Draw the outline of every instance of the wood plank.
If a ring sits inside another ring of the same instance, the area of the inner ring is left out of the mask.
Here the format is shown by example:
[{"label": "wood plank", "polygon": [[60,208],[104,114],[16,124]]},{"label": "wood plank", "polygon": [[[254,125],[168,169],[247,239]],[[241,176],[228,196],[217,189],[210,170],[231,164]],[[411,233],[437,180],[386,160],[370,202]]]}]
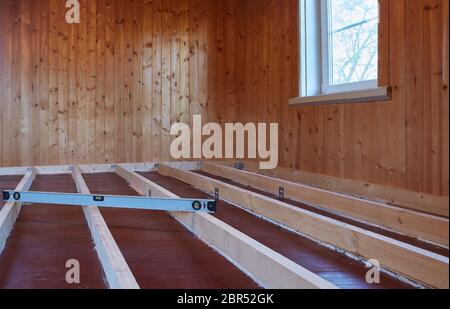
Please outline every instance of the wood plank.
[{"label": "wood plank", "polygon": [[114,158],[115,162],[125,162],[125,153],[127,150],[125,147],[125,139],[126,139],[124,130],[125,120],[126,117],[124,104],[126,92],[124,80],[125,64],[125,16],[124,17],[125,10],[124,6],[126,1],[115,1],[113,5],[115,6],[114,27],[114,36],[113,34],[114,48],[113,52],[114,58],[114,93],[115,95],[113,103],[114,107],[114,137],[113,141],[114,153]]},{"label": "wood plank", "polygon": [[178,27],[179,35],[179,73],[178,86],[179,100],[178,102],[179,106],[177,118],[179,122],[191,123],[191,119],[189,111],[190,107],[196,104],[190,96],[190,85],[195,82],[195,77],[190,70],[190,66],[192,58],[189,41],[195,33],[195,29],[192,28],[189,23],[189,18],[193,13],[190,9],[189,4],[190,2],[186,0],[182,0],[180,4],[179,13],[180,14]]},{"label": "wood plank", "polygon": [[96,71],[96,82],[95,80],[96,90],[95,94],[96,96],[95,120],[96,130],[95,144],[96,152],[96,156],[95,163],[103,163],[105,160],[105,102],[106,92],[105,88],[106,68],[105,56],[106,50],[105,48],[106,44],[105,40],[106,32],[105,0],[97,0],[96,17],[96,62],[97,66]]},{"label": "wood plank", "polygon": [[48,60],[49,64],[49,96],[48,100],[49,108],[49,149],[48,154],[49,156],[47,164],[58,164],[58,149],[59,145],[58,140],[58,77],[58,62],[60,50],[58,44],[58,20],[57,15],[60,14],[55,0],[50,0],[49,5],[49,56]]},{"label": "wood plank", "polygon": [[69,39],[68,32],[69,25],[65,20],[64,16],[65,8],[60,4],[56,4],[57,9],[56,12],[56,26],[55,30],[57,34],[58,57],[57,74],[57,98],[56,107],[57,117],[56,115],[57,123],[57,159],[58,164],[63,164],[64,162],[68,162],[68,141],[69,137],[68,128],[68,71],[68,54],[69,50],[68,37]]},{"label": "wood plank", "polygon": [[[0,75],[0,135],[0,167],[3,163],[3,133],[4,129],[3,128],[5,108],[6,104],[5,100],[6,96],[6,89],[5,74],[7,63],[6,56],[5,37],[6,39],[7,26],[4,18],[1,18],[0,25],[0,36],[2,39],[0,42],[0,55],[3,55],[0,59],[0,72],[3,72]],[[6,11],[6,2],[0,2],[0,12]]]},{"label": "wood plank", "polygon": [[49,13],[49,1],[39,1],[40,8],[39,21],[39,59],[38,63],[39,69],[39,83],[38,87],[39,97],[38,101],[40,111],[39,132],[39,160],[33,164],[49,164],[49,95],[50,91],[49,86],[49,22]]},{"label": "wood plank", "polygon": [[[0,254],[2,253],[7,241],[14,226],[14,224],[19,215],[22,205],[21,203],[7,202],[0,211]],[[32,167],[26,173],[21,181],[17,186],[15,190],[18,191],[27,191],[31,186],[36,176],[35,171]]]},{"label": "wood plank", "polygon": [[31,162],[32,148],[32,135],[31,118],[32,114],[31,110],[32,104],[32,54],[31,49],[32,45],[31,20],[31,6],[29,2],[24,1],[20,1],[20,49],[16,55],[20,55],[20,78],[18,90],[20,91],[17,100],[20,101],[20,123],[20,130],[16,140],[20,145],[20,150],[19,154],[20,158],[20,162],[22,165]]},{"label": "wood plank", "polygon": [[88,148],[88,119],[87,86],[88,73],[87,62],[87,41],[88,43],[87,29],[88,7],[87,0],[82,0],[80,3],[80,23],[77,32],[76,54],[77,58],[76,89],[76,103],[77,109],[76,128],[77,132],[76,134],[77,138],[76,142],[77,148],[77,163],[82,163],[87,162]]},{"label": "wood plank", "polygon": [[161,5],[162,9],[161,37],[162,46],[161,47],[161,73],[162,77],[161,92],[161,144],[159,149],[161,160],[170,160],[170,146],[171,138],[170,134],[171,120],[171,66],[171,42],[172,26],[170,23],[170,16],[169,1],[162,1]]},{"label": "wood plank", "polygon": [[316,240],[333,246],[366,259],[376,259],[382,267],[431,287],[448,288],[449,284],[449,258],[433,253],[384,236],[355,227],[290,205],[274,199],[215,180],[187,171],[171,167],[162,163],[159,167],[160,173],[190,184],[210,194],[214,194],[215,188],[219,189],[222,198],[261,216],[267,218]]},{"label": "wood plank", "polygon": [[[33,167],[36,171],[37,174],[47,175],[58,174],[72,174],[71,165],[59,165],[57,166],[37,166]],[[113,172],[115,168],[115,164],[88,164],[84,165],[82,164],[77,166],[81,169],[82,173],[104,173]],[[135,171],[150,171],[155,170],[156,163],[146,162],[148,163],[124,163],[123,165]],[[0,176],[17,175],[21,175],[26,173],[30,167],[7,167],[5,168],[0,168]],[[194,165],[191,164],[187,165],[187,169],[192,169]],[[177,164],[173,166],[179,167]]]},{"label": "wood plank", "polygon": [[442,108],[442,177],[441,194],[447,196],[449,195],[449,88],[449,19],[449,0],[444,0],[442,9],[443,15],[442,21],[443,23],[443,28],[442,32],[443,36],[443,69],[442,67],[443,83]]},{"label": "wood plank", "polygon": [[87,70],[87,91],[86,95],[87,113],[87,162],[96,162],[96,122],[97,116],[96,111],[97,107],[96,97],[97,77],[99,76],[97,70],[97,47],[96,43],[97,35],[97,1],[88,1],[87,10],[87,32],[86,36],[87,52],[87,58],[86,62]]},{"label": "wood plank", "polygon": [[147,0],[144,4],[143,36],[143,110],[140,114],[140,119],[136,123],[136,127],[133,136],[135,140],[135,144],[133,147],[135,150],[136,156],[132,159],[138,162],[140,159],[146,161],[152,160],[152,145],[153,141],[152,130],[152,117],[142,117],[142,115],[152,115],[153,89],[153,17],[153,2]]},{"label": "wood plank", "polygon": [[77,61],[77,53],[76,49],[78,45],[76,41],[76,37],[79,26],[73,24],[68,26],[68,38],[66,43],[68,48],[67,59],[67,110],[67,130],[66,134],[67,142],[67,152],[66,157],[68,162],[73,164],[77,162],[78,152],[79,150],[77,146],[77,100],[76,96],[77,86],[77,82],[76,78],[79,67]]},{"label": "wood plank", "polygon": [[182,46],[183,71],[187,72],[190,80],[184,79],[182,81],[182,86],[183,99],[181,104],[182,108],[181,115],[184,122],[190,123],[194,115],[200,115],[199,88],[201,81],[199,79],[199,33],[200,29],[199,20],[199,0],[189,0],[188,5],[189,13],[183,21],[183,27],[189,29],[189,34],[186,30],[182,32],[183,48]]},{"label": "wood plank", "polygon": [[[171,124],[180,122],[181,94],[180,96],[181,72],[181,40],[180,32],[182,11],[181,2],[178,0],[173,0],[162,4],[166,7],[167,13],[167,31],[169,48],[168,53],[170,92],[170,103],[168,107],[169,115],[163,115],[163,118],[169,117],[169,131]],[[170,136],[170,143],[177,137],[173,136]]]},{"label": "wood plank", "polygon": [[406,107],[407,158],[407,177],[408,187],[417,191],[421,190],[423,185],[423,165],[416,162],[422,162],[423,156],[422,157],[423,137],[421,133],[422,129],[422,87],[418,86],[423,82],[422,65],[421,56],[423,51],[422,36],[423,20],[421,12],[422,5],[422,1],[406,1],[405,5],[406,13],[406,44],[407,48],[406,53],[407,68],[406,81],[406,99],[408,103]]},{"label": "wood plank", "polygon": [[427,240],[448,247],[449,243],[449,221],[448,219],[401,208],[355,198],[344,195],[283,180],[218,165],[205,162],[203,162],[201,170],[211,174],[226,178],[238,183],[250,186],[277,195],[280,187],[284,188],[285,197],[302,203],[327,209],[338,212],[353,218],[384,227],[418,238]]},{"label": "wood plank", "polygon": [[[139,286],[122,254],[98,208],[96,207],[88,207],[84,206],[83,209],[95,246],[102,267],[109,287],[113,289],[139,289]],[[77,166],[72,166],[72,176],[76,184],[78,192],[82,194],[91,194],[83,178],[80,168]]]},{"label": "wood plank", "polygon": [[424,21],[423,32],[423,43],[426,47],[422,56],[423,74],[425,78],[423,85],[423,114],[426,127],[424,131],[425,141],[423,150],[424,161],[423,159],[425,173],[424,184],[427,191],[436,194],[440,194],[441,190],[442,170],[441,166],[442,144],[441,116],[442,110],[442,67],[443,61],[442,56],[442,0],[423,0],[423,17]]},{"label": "wood plank", "polygon": [[[124,10],[124,53],[123,57],[124,61],[124,67],[123,72],[124,78],[123,82],[124,92],[123,100],[124,136],[124,162],[138,161],[142,161],[142,150],[143,144],[142,133],[140,124],[142,117],[141,109],[138,109],[136,114],[134,108],[134,44],[135,40],[134,33],[135,25],[133,15],[133,2],[129,1],[125,1]],[[138,24],[139,20],[135,23]]]},{"label": "wood plank", "polygon": [[161,0],[155,0],[153,3],[152,13],[153,27],[153,36],[152,40],[153,50],[153,58],[152,73],[153,77],[152,100],[152,106],[151,111],[152,117],[151,132],[152,130],[151,149],[151,156],[152,160],[159,161],[161,157],[160,154],[160,150],[162,142],[162,88],[162,65],[161,61],[162,45],[162,39],[161,35],[162,29],[162,5]]},{"label": "wood plank", "polygon": [[[202,240],[220,252],[239,268],[250,274],[255,279],[265,287],[272,288],[315,288],[332,289],[336,287],[330,283],[244,234],[210,215],[205,213],[194,213],[171,212],[169,213],[189,230]],[[117,166],[116,173],[123,178],[136,190],[142,195],[146,195],[150,190],[153,197],[161,197],[178,198],[178,196],[134,172],[128,170],[122,166]]]},{"label": "wood plank", "polygon": [[115,14],[116,8],[113,0],[105,0],[105,13],[106,17],[105,28],[105,61],[105,107],[104,111],[105,115],[105,127],[104,131],[105,139],[105,152],[104,163],[115,162],[115,125],[116,127],[115,119],[115,77],[116,79],[115,70],[115,55],[116,43],[114,39],[115,32]]},{"label": "wood plank", "polygon": [[[31,119],[30,128],[31,132],[30,136],[31,140],[31,155],[30,159],[32,164],[40,163],[40,111],[39,96],[40,74],[39,70],[40,52],[40,19],[41,1],[33,0],[31,3],[31,24],[30,32],[31,30],[31,43],[30,41],[31,51],[37,51],[31,53],[31,102],[30,100],[31,108],[31,113],[30,117]],[[1,144],[1,137],[0,139],[0,146]],[[0,121],[0,127],[1,125],[1,119]],[[0,160],[1,162],[1,155]]]},{"label": "wood plank", "polygon": [[[373,200],[379,202],[384,202],[391,205],[408,208],[427,213],[448,217],[449,215],[449,201],[448,197],[434,195],[418,192],[414,192],[398,188],[391,187],[360,181],[307,172],[299,170],[290,169],[279,167],[273,170],[259,170],[256,163],[252,162],[245,162],[245,169],[249,171],[294,182],[327,190],[342,193]],[[232,165],[232,163],[220,161],[221,164]]]},{"label": "wood plank", "polygon": [[12,112],[12,74],[13,56],[12,58],[13,43],[12,39],[13,35],[13,30],[12,32],[13,25],[11,21],[12,17],[12,2],[3,1],[0,13],[6,14],[6,16],[2,16],[2,30],[3,54],[2,56],[3,68],[2,72],[4,89],[3,90],[4,95],[3,95],[1,100],[2,110],[2,116],[4,120],[2,128],[2,148],[1,150],[3,159],[1,163],[5,166],[14,164],[13,129],[13,128],[8,119],[13,119]]}]

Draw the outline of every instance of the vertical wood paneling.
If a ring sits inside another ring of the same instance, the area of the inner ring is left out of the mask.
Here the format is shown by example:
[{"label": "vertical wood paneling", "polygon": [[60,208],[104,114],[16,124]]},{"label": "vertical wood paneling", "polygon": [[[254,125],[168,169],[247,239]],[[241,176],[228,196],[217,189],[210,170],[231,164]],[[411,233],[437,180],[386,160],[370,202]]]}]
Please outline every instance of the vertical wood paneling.
[{"label": "vertical wood paneling", "polygon": [[443,3],[442,12],[443,16],[442,21],[443,24],[442,29],[443,62],[442,70],[443,78],[442,112],[442,173],[441,194],[448,196],[449,192],[449,121],[449,48],[449,0],[444,0]]},{"label": "vertical wood paneling", "polygon": [[96,155],[97,151],[96,144],[96,131],[97,109],[96,84],[98,75],[97,68],[97,18],[96,14],[97,8],[97,1],[87,1],[87,22],[86,47],[87,55],[86,53],[87,79],[86,92],[87,114],[87,158],[86,162],[96,162]]},{"label": "vertical wood paneling", "polygon": [[169,151],[171,138],[170,134],[171,116],[171,42],[172,26],[170,23],[172,13],[171,8],[172,1],[162,1],[162,26],[160,35],[161,35],[162,48],[161,55],[162,76],[161,95],[162,104],[161,113],[161,126],[162,128],[160,152],[161,152],[160,157],[163,161],[170,160],[170,155]]},{"label": "vertical wood paneling", "polygon": [[50,91],[49,86],[49,14],[49,2],[45,1],[39,1],[39,14],[35,14],[39,16],[39,59],[39,84],[37,85],[39,96],[39,108],[40,112],[39,117],[39,159],[35,163],[45,164],[49,164],[49,150],[50,146],[49,141],[49,95]]},{"label": "vertical wood paneling", "polygon": [[77,31],[79,27],[72,25],[68,25],[68,57],[67,64],[68,62],[67,83],[67,117],[68,121],[67,132],[67,159],[69,163],[76,163],[79,149],[77,143],[77,107],[79,103],[77,99],[77,72],[79,71],[77,57],[79,42],[77,42]]},{"label": "vertical wood paneling", "polygon": [[[37,51],[31,54],[31,71],[32,69],[31,99],[31,137],[30,141],[32,145],[31,162],[40,162],[40,128],[39,89],[39,75],[40,37],[40,14],[31,14],[31,51]],[[42,4],[38,1],[34,0],[32,2],[31,12],[40,12],[39,4]]]},{"label": "vertical wood paneling", "polygon": [[[245,1],[239,6],[244,12],[239,14],[234,23],[240,25],[240,31],[245,39],[239,46],[234,56],[228,50],[230,40],[225,38],[233,28],[225,20],[230,20],[229,16],[223,16],[223,11],[229,14],[227,8],[234,2],[228,1],[218,7],[218,24],[227,24],[224,28],[218,27],[217,79],[218,121],[272,121],[280,123],[280,165],[315,172],[395,186],[417,191],[448,195],[448,65],[447,57],[448,51],[448,13],[443,13],[448,6],[448,0],[386,0],[381,2],[380,47],[380,84],[393,86],[393,101],[378,103],[288,108],[287,100],[298,95],[298,21],[296,0],[272,1]],[[245,92],[229,86],[232,80],[243,80]],[[232,61],[238,62],[242,58],[246,59],[242,66],[230,72]],[[282,49],[279,53],[277,47],[281,43]],[[276,13],[280,5],[282,13]],[[281,72],[277,72],[276,67],[281,67]],[[280,82],[276,84],[278,73]]]},{"label": "vertical wood paneling", "polygon": [[104,107],[105,119],[105,155],[104,162],[115,162],[115,125],[115,100],[116,98],[115,93],[115,70],[116,46],[115,33],[117,32],[115,28],[115,14],[117,2],[113,0],[106,0],[105,9],[106,19],[105,48],[106,46],[105,55],[105,109]]},{"label": "vertical wood paneling", "polygon": [[114,91],[115,96],[113,101],[114,109],[114,135],[115,135],[113,147],[114,147],[114,156],[112,160],[116,162],[125,162],[125,143],[124,126],[127,116],[124,107],[125,86],[124,88],[125,76],[125,37],[125,1],[118,1],[115,6],[114,37],[113,41],[114,47]]},{"label": "vertical wood paneling", "polygon": [[424,82],[423,100],[424,104],[423,113],[426,129],[424,133],[424,138],[425,144],[423,149],[424,155],[424,169],[430,172],[425,174],[424,187],[426,191],[439,194],[441,190],[441,178],[442,172],[441,168],[442,142],[441,120],[442,102],[442,65],[443,61],[442,54],[442,0],[424,0],[423,6],[424,14],[424,25],[423,40],[424,44],[427,48],[424,51],[423,74],[428,77]]},{"label": "vertical wood paneling", "polygon": [[17,34],[21,37],[21,43],[20,48],[15,55],[20,55],[20,87],[17,87],[18,91],[17,95],[20,102],[20,130],[18,138],[20,142],[20,149],[19,154],[22,162],[31,162],[32,154],[32,128],[31,124],[32,116],[31,111],[33,96],[32,77],[33,79],[32,62],[32,53],[31,10],[34,2],[28,3],[30,2],[20,1],[20,33]]},{"label": "vertical wood paneling", "polygon": [[96,158],[95,162],[104,162],[105,160],[105,102],[106,95],[105,94],[105,75],[106,77],[105,68],[106,68],[105,63],[106,58],[105,45],[106,26],[105,5],[105,0],[97,0],[96,20],[96,36],[97,34],[96,43],[96,62],[97,66],[95,86],[96,90],[96,110],[95,114],[96,132]]},{"label": "vertical wood paneling", "polygon": [[[6,62],[5,55],[0,56],[0,117],[0,145],[4,146],[3,145],[3,118],[4,118],[6,102],[5,97],[6,91],[5,78],[5,74],[2,73],[5,72],[7,63]],[[7,26],[3,18],[0,22],[0,51],[4,51],[5,47],[5,43],[4,41],[6,37]],[[4,2],[0,2],[0,11],[7,11],[6,5],[6,1],[2,1]],[[0,163],[4,162],[3,161],[3,151],[0,147]]]},{"label": "vertical wood paneling", "polygon": [[69,87],[68,86],[68,66],[69,68],[68,57],[69,46],[68,39],[68,30],[69,26],[64,20],[65,10],[61,3],[57,2],[57,9],[56,7],[57,14],[56,18],[57,24],[55,30],[57,33],[58,59],[57,74],[58,83],[57,100],[57,118],[58,158],[58,163],[63,162],[69,162],[71,156],[70,156],[67,145],[69,137],[68,119],[68,108],[67,103]]},{"label": "vertical wood paneling", "polygon": [[162,134],[162,114],[161,116],[162,108],[162,65],[161,61],[162,43],[161,33],[162,29],[162,4],[161,0],[155,0],[153,3],[153,44],[152,42],[153,49],[153,56],[152,77],[153,81],[152,98],[152,108],[151,112],[152,118],[152,140],[146,142],[151,142],[151,156],[152,160],[158,160],[160,157],[161,142]]},{"label": "vertical wood paneling", "polygon": [[206,1],[207,15],[207,43],[208,41],[207,50],[207,87],[208,91],[207,98],[207,107],[206,109],[208,121],[211,121],[216,118],[217,112],[217,54],[218,45],[217,44],[217,7],[213,1]]},{"label": "vertical wood paneling", "polygon": [[76,96],[77,118],[76,117],[77,155],[76,162],[78,163],[87,161],[88,151],[88,117],[87,81],[88,77],[87,58],[87,44],[88,38],[87,36],[88,0],[83,0],[79,2],[81,6],[80,13],[81,24],[77,28],[77,35],[76,54],[77,58],[76,85]]},{"label": "vertical wood paneling", "polygon": [[21,75],[22,61],[21,57],[16,57],[16,55],[21,55],[21,44],[23,39],[21,36],[21,28],[22,30],[21,21],[22,19],[20,7],[21,3],[13,1],[13,7],[12,16],[16,19],[12,19],[13,27],[12,25],[11,37],[12,51],[10,55],[11,67],[11,95],[12,95],[10,104],[12,110],[10,119],[15,119],[10,124],[12,128],[9,138],[12,145],[7,151],[11,151],[11,155],[10,158],[12,163],[17,160],[21,163],[23,158],[20,152],[20,148],[23,142],[20,140],[21,136],[21,131],[20,131],[22,122],[21,111],[21,81],[20,79]]},{"label": "vertical wood paneling", "polygon": [[408,187],[419,191],[422,187],[423,180],[421,176],[423,171],[423,165],[416,162],[422,162],[423,152],[422,154],[423,141],[421,132],[422,116],[422,87],[418,86],[423,83],[422,65],[421,56],[423,51],[422,36],[422,26],[423,28],[422,11],[423,4],[421,0],[419,1],[405,1],[407,33],[406,38],[406,59],[409,71],[406,77],[406,99],[408,103],[406,107],[406,116],[408,120],[406,123],[407,145],[406,151],[409,155],[407,157],[407,182]]},{"label": "vertical wood paneling", "polygon": [[50,0],[49,5],[50,14],[49,21],[49,56],[48,60],[49,68],[49,96],[48,100],[49,118],[49,157],[48,164],[58,164],[58,128],[57,124],[58,110],[58,61],[59,57],[58,40],[58,20],[59,12],[56,0]]},{"label": "vertical wood paneling", "polygon": [[[147,96],[152,87],[147,85],[146,81],[149,77],[147,75],[152,73],[148,70],[146,62],[143,70],[143,51],[144,57],[148,57],[148,49],[149,39],[152,35],[149,23],[153,21],[146,18],[144,20],[144,2],[141,0],[132,0],[133,31],[133,69],[132,73],[133,77],[133,95],[132,93],[134,110],[133,117],[134,153],[135,161],[143,160],[148,160],[148,145],[152,142],[151,138],[147,136],[147,130],[144,136],[142,125],[148,122],[146,115],[150,115],[148,109],[149,104],[152,104],[152,98]],[[150,4],[145,3],[145,14],[151,14]],[[143,41],[144,43],[144,50],[143,49]],[[145,83],[145,89],[143,85]]]},{"label": "vertical wood paneling", "polygon": [[[143,102],[143,111],[137,111],[139,115],[133,136],[135,142],[133,146],[136,155],[127,161],[135,160],[136,161],[152,161],[152,131],[153,117],[142,117],[142,114],[148,115],[152,115],[153,93],[153,73],[152,69],[153,65],[153,18],[149,18],[145,18],[143,22]],[[144,16],[148,16],[153,17],[152,1],[144,1]]]},{"label": "vertical wood paneling", "polygon": [[363,180],[448,196],[448,0],[382,0],[380,32],[380,82],[393,87],[393,100],[385,103],[292,108],[287,105],[288,99],[298,95],[298,0],[81,0],[81,24],[68,25],[65,21],[65,2],[57,0],[0,0],[1,41],[0,46],[0,166],[50,164],[169,160],[170,126],[175,121],[190,122],[193,114],[201,114],[210,121],[225,122],[278,122],[280,127],[279,165],[320,173]]}]

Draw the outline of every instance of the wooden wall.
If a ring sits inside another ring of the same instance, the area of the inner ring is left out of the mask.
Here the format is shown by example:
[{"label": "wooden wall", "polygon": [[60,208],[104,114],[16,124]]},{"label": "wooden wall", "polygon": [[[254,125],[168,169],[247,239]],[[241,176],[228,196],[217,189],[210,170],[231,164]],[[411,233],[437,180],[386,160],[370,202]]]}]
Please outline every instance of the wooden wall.
[{"label": "wooden wall", "polygon": [[224,69],[230,90],[225,92],[229,117],[223,120],[279,122],[281,127],[280,138],[280,165],[293,168],[336,176],[367,181],[436,194],[448,195],[448,118],[448,39],[448,0],[381,0],[381,14],[380,79],[393,87],[393,100],[386,103],[379,103],[318,106],[314,107],[287,107],[287,100],[298,95],[298,73],[297,0],[247,1],[239,7],[245,11],[235,21],[239,26],[239,33],[233,34],[238,47],[234,60],[225,60],[227,65],[235,61],[235,70]]},{"label": "wooden wall", "polygon": [[189,122],[193,113],[207,116],[206,107],[214,104],[214,98],[208,98],[209,74],[208,66],[213,66],[215,59],[208,59],[207,54],[215,55],[215,42],[208,44],[209,36],[216,37],[217,9],[216,1],[200,0],[80,0],[81,24],[69,24],[65,23],[65,0],[0,0],[0,66],[0,166],[109,162],[156,161],[169,159],[170,125],[175,121]]},{"label": "wooden wall", "polygon": [[377,103],[294,108],[287,105],[288,99],[298,95],[298,28],[297,0],[81,0],[81,25],[70,25],[64,22],[65,0],[0,0],[0,166],[45,164],[153,161],[169,159],[170,123],[179,120],[189,122],[193,114],[201,113],[205,120],[228,121],[280,122],[280,165],[310,171],[444,195],[448,194],[448,0],[382,0],[382,80],[393,87],[393,100],[386,103]]}]

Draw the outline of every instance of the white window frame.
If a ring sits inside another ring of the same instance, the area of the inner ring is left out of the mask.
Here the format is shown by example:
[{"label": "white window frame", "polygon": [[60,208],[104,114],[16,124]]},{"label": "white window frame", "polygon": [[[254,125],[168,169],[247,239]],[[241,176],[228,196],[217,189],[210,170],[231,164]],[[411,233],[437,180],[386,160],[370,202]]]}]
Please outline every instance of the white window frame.
[{"label": "white window frame", "polygon": [[339,85],[330,85],[331,74],[330,69],[332,58],[330,47],[332,43],[331,38],[330,19],[331,17],[329,13],[330,7],[330,0],[321,0],[321,27],[322,57],[322,84],[321,88],[323,94],[344,92],[361,90],[375,88],[378,86],[378,79],[369,80],[357,82],[341,84]]},{"label": "white window frame", "polygon": [[329,8],[330,0],[299,0],[300,14],[300,39],[301,53],[300,70],[301,75],[300,82],[301,96],[305,97],[347,92],[359,91],[378,88],[378,79],[364,81],[337,85],[330,85],[330,74],[331,52],[329,46],[331,45]]}]

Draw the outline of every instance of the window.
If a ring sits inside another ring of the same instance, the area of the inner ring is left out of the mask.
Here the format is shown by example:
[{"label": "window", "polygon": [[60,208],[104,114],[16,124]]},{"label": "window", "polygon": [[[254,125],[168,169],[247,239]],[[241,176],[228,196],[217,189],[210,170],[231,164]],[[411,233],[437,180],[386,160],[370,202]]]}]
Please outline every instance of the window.
[{"label": "window", "polygon": [[300,0],[301,70],[301,96],[314,96],[325,94],[338,93],[376,88],[378,84],[377,80],[378,74],[378,23],[379,17],[378,0]]}]

